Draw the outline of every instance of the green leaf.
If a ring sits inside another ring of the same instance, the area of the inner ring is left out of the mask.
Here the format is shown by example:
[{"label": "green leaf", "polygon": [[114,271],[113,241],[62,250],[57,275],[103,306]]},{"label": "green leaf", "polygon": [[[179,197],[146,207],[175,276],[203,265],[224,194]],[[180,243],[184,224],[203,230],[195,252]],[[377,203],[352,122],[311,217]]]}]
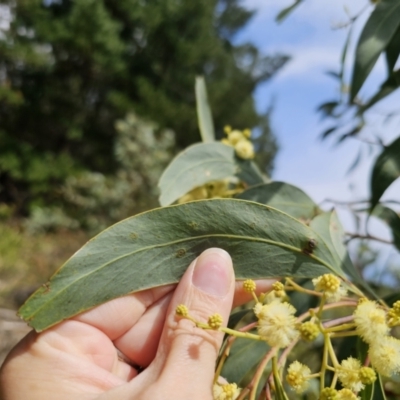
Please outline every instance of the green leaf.
[{"label": "green leaf", "polygon": [[20,316],[39,332],[63,320],[114,298],[145,289],[178,282],[190,263],[204,250],[211,247],[221,247],[231,254],[237,279],[258,279],[277,276],[314,277],[330,271],[344,277],[336,256],[317,233],[297,220],[278,210],[258,203],[232,199],[213,199],[160,208],[134,216],[112,226],[95,237],[69,259],[52,277],[49,282],[32,295],[19,311]]},{"label": "green leaf", "polygon": [[238,386],[243,387],[247,384],[246,379],[248,372],[258,365],[261,360],[269,350],[269,347],[266,342],[253,340],[244,338],[237,338],[233,344],[229,356],[224,364],[221,375],[231,383],[236,382]]},{"label": "green leaf", "polygon": [[194,188],[203,185],[209,181],[222,179],[234,175],[238,172],[235,155],[234,148],[221,143],[199,143],[191,146],[177,155],[169,165],[164,172],[161,177],[158,184],[160,191],[160,196],[159,201],[162,206],[169,205]]},{"label": "green leaf", "polygon": [[303,0],[296,0],[291,6],[287,7],[279,12],[279,13],[276,17],[276,21],[278,22],[282,22],[296,7],[301,4]]},{"label": "green leaf", "polygon": [[386,190],[392,183],[395,180],[400,176],[400,136],[391,143],[391,144],[387,146],[377,158],[373,167],[370,184],[371,196],[371,209],[373,209],[378,203],[381,197]]},{"label": "green leaf", "polygon": [[397,0],[381,0],[376,6],[365,25],[359,39],[356,49],[355,59],[352,78],[351,87],[350,100],[353,101],[361,88],[376,62],[379,56],[385,49],[400,26],[400,2]]},{"label": "green leaf", "polygon": [[363,113],[379,101],[388,96],[400,86],[400,70],[392,72],[387,80],[383,83],[379,89],[366,103],[358,107],[357,115],[361,116]]},{"label": "green leaf", "polygon": [[288,214],[297,219],[307,220],[313,218],[322,211],[319,208],[308,195],[298,188],[292,185],[282,182],[272,182],[270,183],[255,186],[237,195],[236,198],[253,201],[271,206],[280,210]]},{"label": "green leaf", "polygon": [[393,242],[396,248],[400,251],[400,216],[396,212],[389,208],[382,205],[377,205],[374,210],[372,215],[376,216],[387,223],[392,230]]},{"label": "green leaf", "polygon": [[331,211],[319,215],[311,221],[310,226],[314,231],[318,232],[321,237],[323,238],[325,245],[329,247],[336,258],[335,264],[340,265],[343,271],[351,277],[353,281],[361,286],[370,293],[373,297],[378,298],[377,296],[364,279],[356,269],[349,256],[346,248],[343,243],[344,235],[344,231],[335,211]]},{"label": "green leaf", "polygon": [[245,317],[247,318],[249,317],[255,320],[254,310],[250,309],[244,309],[236,312],[230,315],[227,327],[235,330],[237,326]]},{"label": "green leaf", "polygon": [[389,76],[392,72],[399,56],[400,50],[400,29],[398,29],[387,46],[385,52],[388,70],[388,74]]},{"label": "green leaf", "polygon": [[269,179],[264,175],[253,161],[249,160],[243,160],[236,157],[236,162],[238,167],[238,171],[236,174],[236,176],[250,186],[256,185],[264,183]]},{"label": "green leaf", "polygon": [[202,139],[203,143],[211,142],[215,141],[215,135],[213,121],[210,107],[208,101],[207,92],[204,77],[196,77],[195,87],[196,101],[198,124]]}]

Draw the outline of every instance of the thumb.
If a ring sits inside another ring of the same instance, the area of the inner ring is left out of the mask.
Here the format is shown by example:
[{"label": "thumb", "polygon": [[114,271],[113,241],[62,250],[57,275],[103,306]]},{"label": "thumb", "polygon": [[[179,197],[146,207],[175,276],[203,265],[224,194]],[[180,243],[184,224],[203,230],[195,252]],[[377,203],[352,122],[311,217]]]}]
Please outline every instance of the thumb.
[{"label": "thumb", "polygon": [[223,338],[222,332],[197,328],[192,321],[175,316],[175,310],[178,305],[183,304],[187,306],[190,315],[197,320],[205,323],[212,314],[218,313],[222,316],[225,327],[231,310],[234,292],[235,280],[231,257],[222,249],[212,248],[203,252],[190,266],[179,283],[172,299],[157,353],[153,366],[158,369],[156,373],[158,384],[167,392],[176,394],[175,398],[193,399],[193,393],[200,399],[212,398],[212,382],[215,368],[215,364]]}]

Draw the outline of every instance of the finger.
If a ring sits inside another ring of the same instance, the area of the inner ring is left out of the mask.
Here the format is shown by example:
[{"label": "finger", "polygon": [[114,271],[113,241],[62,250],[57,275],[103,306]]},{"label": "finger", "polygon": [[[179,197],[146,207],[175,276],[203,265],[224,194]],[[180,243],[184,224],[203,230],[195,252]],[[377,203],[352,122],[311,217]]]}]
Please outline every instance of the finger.
[{"label": "finger", "polygon": [[166,313],[169,306],[170,301],[172,297],[172,293],[170,292],[147,309],[140,319],[138,323],[134,325],[123,335],[116,340],[114,342],[115,347],[119,350],[135,365],[146,367],[152,362],[155,356],[160,338],[164,325]]},{"label": "finger", "polygon": [[75,317],[73,319],[90,325],[100,330],[112,340],[116,340],[127,332],[142,316],[149,307],[167,294],[173,291],[176,285],[168,285],[147,290],[130,295],[114,299]]},{"label": "finger", "polygon": [[166,390],[172,390],[177,381],[181,382],[179,398],[191,398],[193,393],[199,394],[198,398],[209,398],[211,394],[213,376],[215,363],[223,337],[221,332],[196,328],[193,323],[187,319],[175,317],[175,309],[178,304],[185,304],[188,308],[191,316],[197,320],[207,322],[209,316],[216,313],[220,314],[225,322],[228,320],[232,305],[235,284],[231,258],[226,252],[220,249],[208,249],[199,256],[189,267],[175,291],[167,314],[166,321],[155,360],[145,372],[154,376],[158,376],[157,383]]}]

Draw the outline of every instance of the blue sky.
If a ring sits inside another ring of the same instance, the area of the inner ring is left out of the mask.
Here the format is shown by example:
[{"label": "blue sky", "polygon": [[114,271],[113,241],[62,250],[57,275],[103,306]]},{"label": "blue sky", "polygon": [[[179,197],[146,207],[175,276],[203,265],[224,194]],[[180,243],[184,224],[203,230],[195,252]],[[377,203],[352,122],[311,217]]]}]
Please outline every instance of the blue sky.
[{"label": "blue sky", "polygon": [[[257,14],[248,25],[235,39],[239,42],[251,41],[265,54],[283,52],[292,56],[291,61],[270,81],[260,86],[255,95],[256,103],[259,111],[264,111],[274,101],[274,109],[271,125],[277,137],[280,149],[277,155],[273,179],[291,183],[303,189],[317,202],[333,199],[342,201],[364,199],[368,198],[368,183],[373,160],[379,152],[378,148],[372,150],[372,154],[352,174],[345,174],[356,157],[361,145],[366,150],[367,145],[351,139],[346,141],[340,146],[334,146],[333,141],[321,141],[318,136],[330,123],[322,120],[316,109],[322,102],[337,99],[339,90],[337,82],[325,73],[330,70],[339,71],[341,52],[348,32],[346,28],[337,28],[348,21],[348,13],[353,16],[365,7],[367,8],[355,27],[349,53],[346,73],[347,81],[350,77],[354,50],[360,30],[373,8],[367,0],[306,0],[285,20],[279,24],[274,19],[281,9],[291,4],[295,0],[245,0],[242,4],[248,8],[257,10]],[[363,134],[364,139],[375,140],[373,135],[378,134],[388,144],[400,134],[400,118],[384,126],[382,113],[391,110],[399,110],[400,94],[396,93],[381,102],[367,115],[368,127]],[[384,60],[380,59],[360,93],[360,97],[369,97],[386,77]],[[374,220],[370,228],[386,239],[390,239],[391,235],[385,225]],[[354,229],[350,214],[343,209],[337,209],[346,229],[350,231]],[[400,179],[385,193],[384,198],[399,198]],[[322,206],[326,209],[332,208],[332,203],[323,202]]]}]

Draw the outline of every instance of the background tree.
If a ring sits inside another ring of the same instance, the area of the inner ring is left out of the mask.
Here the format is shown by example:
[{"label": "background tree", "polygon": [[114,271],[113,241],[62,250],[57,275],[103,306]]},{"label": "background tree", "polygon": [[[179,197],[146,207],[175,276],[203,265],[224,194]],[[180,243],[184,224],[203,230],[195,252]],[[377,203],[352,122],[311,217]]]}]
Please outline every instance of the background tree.
[{"label": "background tree", "polygon": [[216,125],[220,133],[225,123],[241,128],[259,126],[269,147],[263,168],[270,171],[276,146],[268,126],[268,116],[257,113],[253,101],[252,94],[258,84],[270,78],[287,60],[287,56],[262,57],[254,46],[247,44],[239,46],[233,44],[233,37],[249,20],[254,13],[243,8],[238,0],[195,2],[121,0],[117,2],[109,0],[3,1],[4,10],[10,12],[10,27],[2,31],[0,42],[0,139],[2,143],[0,151],[0,201],[15,204],[17,213],[27,213],[33,207],[57,202],[60,194],[55,188],[69,176],[86,170],[110,174],[118,167],[112,150],[115,139],[115,121],[130,111],[156,122],[160,128],[169,128],[175,130],[178,148],[200,140],[195,119],[194,77],[199,74],[206,76]]}]

